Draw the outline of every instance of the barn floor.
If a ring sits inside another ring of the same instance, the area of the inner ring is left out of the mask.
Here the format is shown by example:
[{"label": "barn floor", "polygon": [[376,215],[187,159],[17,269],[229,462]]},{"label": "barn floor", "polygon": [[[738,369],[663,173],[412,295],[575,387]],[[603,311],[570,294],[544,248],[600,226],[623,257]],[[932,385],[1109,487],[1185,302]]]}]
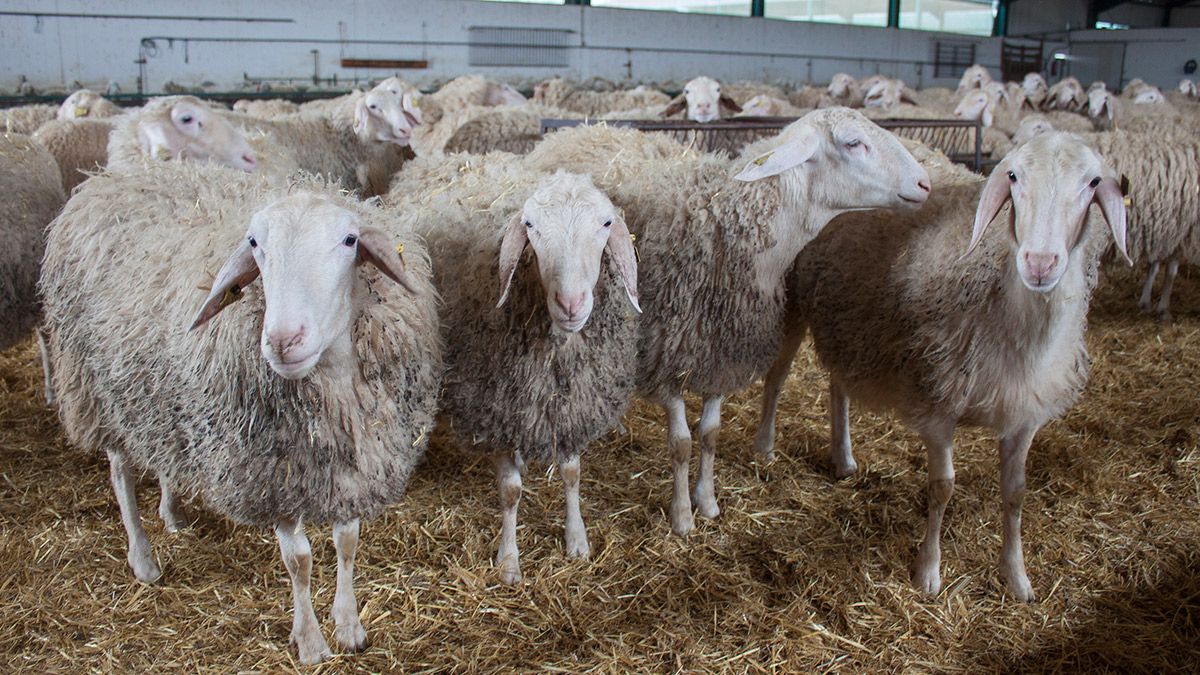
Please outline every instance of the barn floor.
[{"label": "barn floor", "polygon": [[[757,418],[757,389],[736,398],[727,408],[718,463],[719,520],[703,521],[686,541],[670,536],[666,512],[670,489],[663,418],[654,407],[638,403],[627,418],[629,433],[595,449],[584,461],[583,506],[594,555],[590,562],[566,561],[561,548],[561,490],[557,477],[536,471],[526,479],[519,534],[526,582],[514,588],[499,585],[490,561],[499,520],[489,464],[476,463],[439,439],[404,502],[364,528],[357,572],[359,599],[371,646],[358,656],[338,656],[321,670],[496,670],[923,671],[1193,670],[1200,659],[1200,279],[1182,277],[1176,287],[1176,323],[1165,327],[1135,312],[1136,276],[1123,270],[1110,275],[1093,306],[1089,339],[1095,373],[1081,403],[1034,439],[1023,524],[1028,568],[1039,601],[1023,605],[1006,596],[998,571],[1000,509],[994,441],[982,432],[960,432],[957,488],[947,515],[941,596],[929,601],[910,588],[908,568],[924,525],[924,456],[918,441],[892,418],[853,413],[852,428],[861,470],[851,481],[831,481],[823,380],[810,350],[802,352],[785,395],[776,462],[767,467],[754,460],[751,443]],[[102,453],[68,448],[53,413],[42,404],[36,347],[31,342],[0,355],[0,671],[277,671],[297,665],[289,648],[290,592],[273,534],[232,525],[191,506],[192,529],[168,536],[156,518],[157,490],[145,482],[140,505],[165,575],[154,588],[135,582],[125,562],[125,542]],[[327,528],[313,528],[315,603],[331,641],[334,553]]]}]

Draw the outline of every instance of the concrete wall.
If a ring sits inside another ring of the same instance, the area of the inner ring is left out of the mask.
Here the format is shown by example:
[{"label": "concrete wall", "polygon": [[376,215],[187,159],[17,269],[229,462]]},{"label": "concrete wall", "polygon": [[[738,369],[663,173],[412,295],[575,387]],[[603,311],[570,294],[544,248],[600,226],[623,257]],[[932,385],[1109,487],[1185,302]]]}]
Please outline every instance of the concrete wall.
[{"label": "concrete wall", "polygon": [[[678,85],[702,72],[727,80],[756,79],[787,82],[824,81],[840,70],[859,76],[878,72],[901,77],[913,85],[952,84],[958,75],[934,79],[932,64],[934,41],[952,40],[976,43],[978,61],[998,69],[999,39],[910,31],[756,19],[582,7],[480,2],[469,0],[342,0],[327,2],[284,0],[212,0],[202,3],[173,0],[129,0],[119,3],[96,0],[7,0],[0,8],[0,88],[11,89],[22,75],[39,88],[64,88],[76,81],[95,88],[115,80],[125,93],[137,91],[139,74],[144,74],[143,91],[158,92],[168,80],[191,87],[208,81],[216,91],[242,87],[245,78],[312,80],[315,58],[321,79],[337,76],[339,84],[394,74],[386,70],[340,68],[341,57],[429,61],[428,69],[399,71],[401,77],[426,85],[474,71],[525,84],[556,74],[581,79],[597,77]],[[566,68],[527,67],[476,68],[468,62],[468,29],[473,26],[534,27],[569,31],[569,64]],[[157,18],[118,18],[51,16],[55,14],[152,15]],[[16,12],[45,12],[39,16],[17,16]]]}]

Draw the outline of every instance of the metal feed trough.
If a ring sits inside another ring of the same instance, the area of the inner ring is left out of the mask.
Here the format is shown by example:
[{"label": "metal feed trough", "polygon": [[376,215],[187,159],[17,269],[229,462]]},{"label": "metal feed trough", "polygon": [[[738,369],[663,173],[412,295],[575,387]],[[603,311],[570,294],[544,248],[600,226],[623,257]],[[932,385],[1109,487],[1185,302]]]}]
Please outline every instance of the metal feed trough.
[{"label": "metal feed trough", "polygon": [[[774,135],[797,118],[778,117],[746,117],[703,123],[686,120],[617,120],[543,119],[541,123],[542,134],[566,127],[599,123],[642,130],[669,133],[677,140],[706,152],[721,150],[736,154],[746,145],[761,138]],[[878,125],[902,137],[918,140],[948,156],[954,162],[963,164],[977,172],[985,167],[981,143],[982,126],[978,121],[955,119],[875,119]]]}]

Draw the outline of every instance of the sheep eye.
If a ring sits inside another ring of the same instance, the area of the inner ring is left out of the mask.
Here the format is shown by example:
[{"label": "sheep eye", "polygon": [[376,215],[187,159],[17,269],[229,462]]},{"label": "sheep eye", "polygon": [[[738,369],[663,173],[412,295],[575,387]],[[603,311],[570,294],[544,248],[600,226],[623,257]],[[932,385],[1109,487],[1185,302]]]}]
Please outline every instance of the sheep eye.
[{"label": "sheep eye", "polygon": [[369,104],[369,108],[372,110],[376,110],[377,109],[377,105],[375,104]]},{"label": "sheep eye", "polygon": [[347,235],[342,243],[348,247],[354,247],[357,242],[358,238],[356,235]]},{"label": "sheep eye", "polygon": [[257,248],[257,243],[254,237],[248,237],[248,241],[251,248]]},{"label": "sheep eye", "polygon": [[532,223],[530,221],[526,220],[525,222],[524,220],[524,225],[528,228],[532,229],[533,227]]},{"label": "sheep eye", "polygon": [[852,140],[845,143],[845,147],[850,148],[855,148],[861,145],[861,140]]},{"label": "sheep eye", "polygon": [[612,225],[612,221],[610,219],[603,224],[603,227],[608,228]]},{"label": "sheep eye", "polygon": [[1013,171],[1009,171],[1007,175],[1008,175],[1009,181],[1013,183],[1017,182],[1017,177],[1016,175]]},{"label": "sheep eye", "polygon": [[194,117],[190,115],[185,115],[181,117],[181,122],[185,124],[190,124],[194,119]]},{"label": "sheep eye", "polygon": [[1094,189],[1098,186],[1101,180],[1101,178],[1099,177],[1095,177],[1091,182],[1090,180],[1089,186]]}]

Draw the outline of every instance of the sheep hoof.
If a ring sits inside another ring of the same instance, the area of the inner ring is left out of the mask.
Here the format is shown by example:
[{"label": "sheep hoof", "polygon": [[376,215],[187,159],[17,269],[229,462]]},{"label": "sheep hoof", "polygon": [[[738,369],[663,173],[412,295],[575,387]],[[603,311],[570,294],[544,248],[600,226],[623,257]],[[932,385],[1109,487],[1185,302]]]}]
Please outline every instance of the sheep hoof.
[{"label": "sheep hoof", "polygon": [[1170,311],[1160,311],[1157,315],[1158,321],[1163,324],[1168,324],[1168,325],[1173,323],[1173,316]]},{"label": "sheep hoof", "polygon": [[161,576],[161,570],[159,566],[152,556],[143,556],[130,552],[127,559],[130,566],[133,571],[136,578],[140,581],[147,584],[153,584],[158,581]]},{"label": "sheep hoof", "polygon": [[852,461],[842,466],[834,466],[834,472],[835,478],[839,480],[848,478],[857,473],[858,469],[856,462]]},{"label": "sheep hoof", "polygon": [[363,651],[367,645],[367,635],[365,630],[360,621],[356,620],[335,627],[335,639],[344,652],[348,652],[355,653]]},{"label": "sheep hoof", "polygon": [[694,528],[694,518],[690,508],[685,511],[672,509],[672,530],[673,534],[683,537],[688,535]]},{"label": "sheep hoof", "polygon": [[754,449],[757,456],[765,463],[769,463],[773,461],[775,456],[773,451],[774,439],[773,434],[760,431],[756,436],[754,444]]},{"label": "sheep hoof", "polygon": [[580,559],[585,560],[590,558],[590,545],[588,540],[586,534],[576,534],[568,532],[565,538],[566,556],[571,559]]},{"label": "sheep hoof", "polygon": [[514,556],[507,556],[496,563],[499,570],[501,582],[507,585],[514,585],[522,582],[522,575],[520,569],[519,560]]},{"label": "sheep hoof", "polygon": [[305,665],[316,665],[332,657],[332,653],[316,625],[308,629],[301,632],[293,631],[290,637],[292,644],[296,645],[300,662]]},{"label": "sheep hoof", "polygon": [[164,529],[167,533],[176,534],[187,526],[186,519],[176,510],[168,510],[164,511],[160,510],[160,517],[163,523]]},{"label": "sheep hoof", "polygon": [[1018,600],[1022,602],[1031,602],[1035,600],[1035,595],[1030,582],[1024,570],[1007,570],[1005,574],[1007,581],[1007,587],[1010,594]]},{"label": "sheep hoof", "polygon": [[930,597],[936,597],[941,589],[941,585],[940,572],[937,565],[922,565],[919,561],[914,572],[913,579],[914,586],[920,591]]},{"label": "sheep hoof", "polygon": [[699,516],[706,519],[711,520],[718,518],[721,511],[714,497],[708,496],[694,495],[693,500],[696,505],[696,511]]}]

